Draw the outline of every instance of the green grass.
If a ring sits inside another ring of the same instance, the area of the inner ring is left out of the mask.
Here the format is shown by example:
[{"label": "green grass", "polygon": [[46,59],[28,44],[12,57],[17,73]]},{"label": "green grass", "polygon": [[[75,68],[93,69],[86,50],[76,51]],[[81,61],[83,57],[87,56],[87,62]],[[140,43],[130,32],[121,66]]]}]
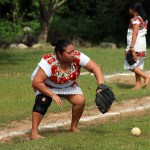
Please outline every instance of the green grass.
[{"label": "green grass", "polygon": [[[26,117],[30,118],[33,105],[34,101],[34,93],[32,89],[31,84],[30,77],[32,72],[43,55],[52,51],[51,49],[43,50],[35,50],[31,49],[21,50],[14,50],[10,49],[6,50],[1,49],[0,52],[0,105],[1,109],[0,118],[0,129],[12,121],[25,119]],[[88,55],[92,59],[98,63],[101,67],[105,75],[118,72],[125,72],[123,68],[124,49],[114,49],[116,50],[109,49],[89,48],[87,49],[81,49],[81,51]],[[118,100],[119,101],[146,96],[148,96],[150,92],[149,88],[139,91],[135,91],[133,92],[130,88],[133,86],[120,83],[112,83],[106,82],[112,88],[115,93]],[[82,89],[85,94],[87,100],[86,103],[86,109],[93,107],[93,109],[95,105],[94,101],[95,97],[96,82],[93,76],[85,75],[87,76],[79,76],[78,82]],[[49,112],[57,112],[70,110],[71,105],[66,101],[64,101],[63,108],[59,108],[53,103],[51,107],[49,108]],[[145,64],[145,70],[150,70],[148,65],[150,60],[148,58]],[[150,53],[148,50],[148,57]],[[85,71],[84,69],[81,71]]]},{"label": "green grass", "polygon": [[[111,120],[105,124],[99,125],[101,124],[89,125],[81,128],[82,132],[73,134],[61,129],[57,129],[59,130],[54,132],[53,131],[49,131],[45,133],[46,138],[44,140],[32,141],[24,141],[18,138],[14,138],[13,141],[14,143],[10,145],[6,145],[6,144],[1,145],[1,150],[10,150],[8,149],[15,150],[41,150],[39,149],[46,150],[97,150],[101,149],[108,150],[149,150],[150,144],[149,140],[150,132],[149,130],[150,126],[149,121],[149,117],[150,113],[148,113],[143,116],[139,117],[132,117],[124,119],[124,118],[120,119],[120,121],[115,120]],[[141,136],[137,137],[131,135],[131,130],[135,125],[139,127],[141,130]]]},{"label": "green grass", "polygon": [[[112,119],[104,125],[96,124],[89,125],[85,127],[81,127],[82,132],[76,134],[72,134],[60,128],[58,131],[51,131],[45,132],[46,139],[42,140],[34,141],[28,141],[21,139],[18,137],[13,138],[13,144],[1,144],[0,147],[1,150],[40,150],[38,149],[46,150],[50,149],[55,150],[96,150],[100,149],[109,150],[109,149],[116,150],[149,150],[150,145],[149,140],[150,134],[149,111],[146,114],[140,117],[132,117],[125,119],[119,117],[120,121],[116,121]],[[29,49],[25,50],[0,50],[0,112],[0,129],[13,121],[20,121],[26,117],[31,118],[31,113],[34,102],[34,94],[31,85],[30,77],[32,72],[36,66],[40,59],[45,53],[52,52],[52,50],[36,50]],[[119,72],[126,72],[123,68],[124,50],[120,49],[110,50],[112,49],[87,48],[89,49],[81,49],[81,51],[88,55],[92,59],[98,63],[101,67],[103,71],[104,75]],[[138,98],[149,95],[150,89],[146,88],[142,90],[136,91],[132,91],[131,89],[133,85],[123,83],[115,82],[106,82],[114,91],[118,100],[118,101],[127,100],[134,98]],[[86,75],[79,77],[78,82],[86,96],[86,105],[85,109],[90,109],[96,107],[94,102],[95,96],[96,82],[93,76]],[[58,112],[70,110],[71,106],[67,101],[63,101],[63,108],[59,108],[53,103],[51,107],[49,108],[49,112]],[[130,132],[133,126],[137,126],[142,130],[142,135],[138,137],[131,136]],[[149,65],[150,61],[148,58],[145,64],[145,70],[150,70]],[[150,56],[150,52],[148,50],[148,56]],[[84,69],[81,71],[85,71]]]}]

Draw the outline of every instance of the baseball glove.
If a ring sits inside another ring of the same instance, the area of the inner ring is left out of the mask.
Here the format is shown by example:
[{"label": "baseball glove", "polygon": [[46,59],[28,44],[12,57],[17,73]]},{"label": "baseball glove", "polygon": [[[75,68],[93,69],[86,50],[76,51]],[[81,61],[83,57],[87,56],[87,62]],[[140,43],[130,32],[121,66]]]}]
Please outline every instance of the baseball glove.
[{"label": "baseball glove", "polygon": [[[101,113],[104,113],[102,114],[106,113],[111,106],[114,100],[116,99],[114,94],[110,88],[106,85],[104,84],[100,84],[97,88],[96,90],[97,93],[96,94],[95,102],[97,107]],[[99,92],[97,92],[98,90],[102,90]]]},{"label": "baseball glove", "polygon": [[129,65],[134,65],[132,64],[136,63],[137,59],[136,53],[134,51],[130,50],[128,51],[127,51],[126,55],[126,59]]}]

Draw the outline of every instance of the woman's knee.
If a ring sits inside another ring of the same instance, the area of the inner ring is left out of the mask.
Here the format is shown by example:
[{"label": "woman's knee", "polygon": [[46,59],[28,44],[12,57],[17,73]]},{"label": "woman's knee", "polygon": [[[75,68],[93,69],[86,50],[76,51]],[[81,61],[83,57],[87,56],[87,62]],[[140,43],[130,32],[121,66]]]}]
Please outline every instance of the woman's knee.
[{"label": "woman's knee", "polygon": [[74,105],[86,106],[85,105],[85,99],[84,95],[79,94],[77,95],[73,95],[68,98],[68,101]]}]

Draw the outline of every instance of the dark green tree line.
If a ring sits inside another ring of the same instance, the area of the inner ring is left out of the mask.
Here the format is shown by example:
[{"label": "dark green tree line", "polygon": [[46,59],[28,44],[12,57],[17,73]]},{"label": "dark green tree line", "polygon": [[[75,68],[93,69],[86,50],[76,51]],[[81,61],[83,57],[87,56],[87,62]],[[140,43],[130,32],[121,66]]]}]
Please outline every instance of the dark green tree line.
[{"label": "dark green tree line", "polygon": [[[64,38],[79,39],[89,41],[93,43],[97,44],[102,41],[106,41],[120,43],[126,43],[126,34],[129,21],[128,9],[127,5],[130,0],[96,0],[95,1],[91,0],[85,0],[87,1],[79,0],[70,0],[66,1],[60,0],[25,0],[27,1],[15,0],[12,1],[8,0],[0,0],[0,16],[2,21],[6,21],[11,24],[13,28],[17,27],[16,30],[20,30],[24,26],[29,26],[34,29],[34,33],[37,35],[40,42],[47,40],[48,42],[54,38]],[[150,12],[149,8],[150,4],[150,0],[141,0],[148,16],[149,16]],[[150,32],[148,29],[148,37]],[[57,10],[54,8],[59,8]],[[2,26],[0,23],[0,28]],[[58,5],[59,4],[64,4],[62,5]],[[62,3],[67,2],[65,4]],[[57,6],[62,6],[58,7]]]}]

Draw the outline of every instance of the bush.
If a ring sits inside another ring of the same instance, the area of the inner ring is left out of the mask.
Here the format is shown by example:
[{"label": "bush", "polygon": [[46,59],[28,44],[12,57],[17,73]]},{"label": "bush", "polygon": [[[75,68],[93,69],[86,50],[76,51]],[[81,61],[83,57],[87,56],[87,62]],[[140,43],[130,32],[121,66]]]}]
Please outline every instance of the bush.
[{"label": "bush", "polygon": [[20,35],[21,37],[22,33],[22,29],[21,25],[15,25],[12,23],[8,21],[4,20],[0,22],[0,34],[1,32],[0,36],[0,40],[7,41],[12,41],[13,39],[13,41],[18,39]]},{"label": "bush", "polygon": [[39,22],[35,21],[27,22],[21,23],[23,22],[16,24],[18,25],[14,25],[12,22],[5,20],[4,20],[0,22],[0,43],[6,43],[15,42],[19,42],[20,40],[20,39],[24,33],[23,29],[25,26],[29,26],[31,28],[33,32],[32,34],[37,35],[39,31]]}]

